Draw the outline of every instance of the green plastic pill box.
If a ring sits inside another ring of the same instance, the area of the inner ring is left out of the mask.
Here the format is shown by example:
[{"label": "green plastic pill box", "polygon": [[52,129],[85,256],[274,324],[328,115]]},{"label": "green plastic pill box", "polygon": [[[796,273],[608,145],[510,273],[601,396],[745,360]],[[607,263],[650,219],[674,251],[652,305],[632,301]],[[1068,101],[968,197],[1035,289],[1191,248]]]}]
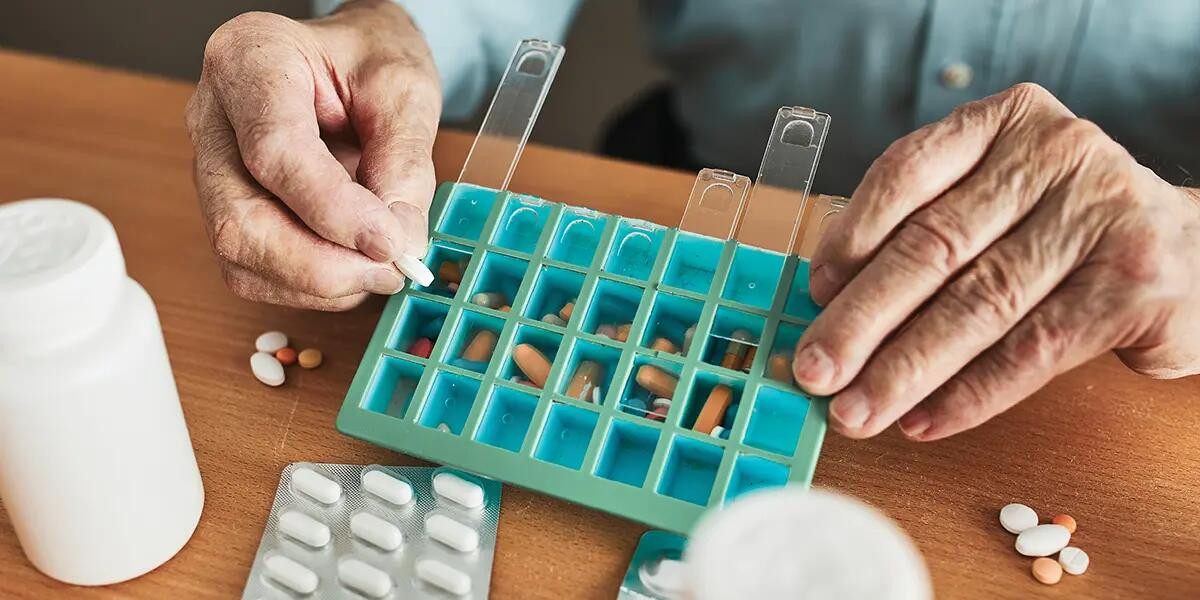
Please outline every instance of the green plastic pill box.
[{"label": "green plastic pill box", "polygon": [[[669,530],[686,534],[705,510],[760,487],[810,483],[826,427],[826,401],[807,397],[769,366],[772,360],[788,362],[804,328],[819,312],[808,293],[808,262],[795,256],[523,195],[448,182],[439,187],[431,212],[431,244],[425,262],[439,278],[426,288],[412,283],[389,300],[348,392],[336,425],[341,432],[400,452],[474,472]],[[638,382],[637,374],[648,365],[679,379],[664,417],[653,414],[654,396]],[[530,384],[513,359],[513,349],[525,343],[539,350],[552,365],[543,389]],[[733,394],[720,426],[709,433],[695,430],[705,404],[719,385]],[[569,398],[567,391],[582,361],[601,366],[595,392]],[[463,360],[464,349],[485,329],[495,336],[494,350],[482,361]],[[491,309],[471,301],[480,293],[501,294],[507,305]],[[694,324],[686,353],[651,349],[657,339],[668,339],[677,350]],[[573,301],[565,327],[544,316],[556,313]],[[428,359],[412,348],[421,337],[434,341]],[[630,324],[624,342],[607,327]],[[448,264],[458,283],[441,280]],[[727,356],[751,357],[741,366]]]}]

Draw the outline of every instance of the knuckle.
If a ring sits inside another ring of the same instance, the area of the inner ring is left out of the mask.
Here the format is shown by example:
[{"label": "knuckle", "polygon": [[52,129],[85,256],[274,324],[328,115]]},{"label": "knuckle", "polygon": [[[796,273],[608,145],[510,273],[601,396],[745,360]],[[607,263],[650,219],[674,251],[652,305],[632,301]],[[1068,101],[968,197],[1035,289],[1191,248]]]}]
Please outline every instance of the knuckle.
[{"label": "knuckle", "polygon": [[237,132],[243,162],[248,172],[261,183],[282,179],[288,177],[285,158],[288,151],[289,140],[273,123],[264,119],[256,119]]},{"label": "knuckle", "polygon": [[1054,318],[1035,311],[1028,319],[1011,342],[1005,344],[999,358],[1014,371],[1023,372],[1033,372],[1051,370],[1065,358],[1073,341],[1073,336]]},{"label": "knuckle", "polygon": [[321,269],[308,269],[302,276],[302,283],[306,292],[315,296],[328,300],[332,300],[344,297],[349,291],[337,275],[329,270]]},{"label": "knuckle", "polygon": [[948,277],[960,267],[968,250],[967,246],[969,242],[952,228],[948,230],[930,223],[927,218],[919,218],[908,219],[900,229],[890,245],[899,263],[898,267],[914,273],[929,269],[935,274],[942,277]]},{"label": "knuckle", "polygon": [[1007,100],[1014,101],[1019,104],[1035,104],[1054,99],[1054,95],[1044,87],[1039,84],[1032,82],[1021,82],[1011,86],[1002,92],[1001,96]]},{"label": "knuckle", "polygon": [[1000,257],[994,258],[984,257],[977,261],[946,289],[947,298],[957,307],[958,311],[979,325],[984,326],[1017,321],[1022,312],[1025,295],[1017,278],[1012,276],[1003,264],[1013,264]]}]

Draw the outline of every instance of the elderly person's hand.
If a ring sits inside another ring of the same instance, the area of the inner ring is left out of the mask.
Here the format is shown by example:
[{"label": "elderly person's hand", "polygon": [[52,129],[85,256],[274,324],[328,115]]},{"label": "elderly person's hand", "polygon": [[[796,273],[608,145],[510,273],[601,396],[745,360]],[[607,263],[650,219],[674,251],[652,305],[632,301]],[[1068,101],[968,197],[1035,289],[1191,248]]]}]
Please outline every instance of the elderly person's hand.
[{"label": "elderly person's hand", "polygon": [[812,260],[811,288],[814,299],[827,307],[799,341],[793,373],[801,387],[815,394],[834,396],[830,408],[834,428],[851,437],[873,436],[898,420],[902,433],[915,440],[936,440],[975,426],[1020,401],[1055,376],[1111,349],[1129,368],[1152,377],[1179,377],[1200,371],[1200,192],[1171,186],[1143,167],[1092,123],[1077,117],[1043,88],[1026,83],[963,106],[950,115],[895,142],[869,169],[848,207],[830,226]]},{"label": "elderly person's hand", "polygon": [[442,103],[438,77],[425,41],[402,9],[390,1],[349,2],[328,18],[299,22],[268,13],[246,13],[220,26],[206,45],[202,78],[187,108],[187,121],[195,153],[195,182],[207,231],[229,288],[246,299],[328,310],[350,309],[370,293],[396,293],[404,282],[392,261],[403,256],[424,257],[427,241],[427,212],[435,184],[431,153]]}]

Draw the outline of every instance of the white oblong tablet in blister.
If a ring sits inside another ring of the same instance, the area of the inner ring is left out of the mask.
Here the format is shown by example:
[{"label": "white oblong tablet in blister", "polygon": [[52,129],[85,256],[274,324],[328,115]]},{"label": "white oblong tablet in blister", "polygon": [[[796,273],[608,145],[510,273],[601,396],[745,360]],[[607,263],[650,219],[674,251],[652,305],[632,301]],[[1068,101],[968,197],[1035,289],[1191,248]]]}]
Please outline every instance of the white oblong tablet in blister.
[{"label": "white oblong tablet in blister", "polygon": [[386,572],[359,560],[351,558],[338,563],[338,579],[344,585],[370,598],[381,598],[387,595],[392,589],[392,581]]},{"label": "white oblong tablet in blister", "polygon": [[342,488],[339,483],[309,468],[302,468],[295,469],[291,476],[291,483],[294,489],[324,504],[332,504],[338,501],[342,494]]},{"label": "white oblong tablet in blister", "polygon": [[433,476],[433,488],[438,495],[467,508],[477,508],[483,505],[485,498],[483,488],[479,485],[447,472],[440,472]]},{"label": "white oblong tablet in blister", "polygon": [[365,541],[386,551],[392,551],[398,548],[403,542],[403,534],[397,526],[371,513],[361,512],[352,516],[350,524],[352,534]]},{"label": "white oblong tablet in blister", "polygon": [[290,510],[280,515],[278,525],[279,530],[288,536],[314,548],[320,548],[328,544],[331,538],[331,532],[328,526],[308,515],[298,511]]},{"label": "white oblong tablet in blister", "polygon": [[364,489],[375,496],[381,499],[398,506],[405,505],[413,499],[413,488],[408,482],[389,475],[381,470],[369,470],[362,475],[362,484]]},{"label": "white oblong tablet in blister", "polygon": [[471,579],[467,574],[453,567],[435,559],[422,559],[417,562],[415,569],[418,578],[432,585],[456,595],[465,595],[471,591]]},{"label": "white oblong tablet in blister", "polygon": [[479,535],[476,530],[449,517],[439,514],[435,514],[428,517],[425,522],[425,531],[429,537],[461,552],[470,552],[479,547]]},{"label": "white oblong tablet in blister", "polygon": [[299,594],[310,594],[316,590],[319,584],[319,578],[315,572],[298,562],[284,555],[275,554],[266,558],[264,562],[267,574],[274,581]]}]

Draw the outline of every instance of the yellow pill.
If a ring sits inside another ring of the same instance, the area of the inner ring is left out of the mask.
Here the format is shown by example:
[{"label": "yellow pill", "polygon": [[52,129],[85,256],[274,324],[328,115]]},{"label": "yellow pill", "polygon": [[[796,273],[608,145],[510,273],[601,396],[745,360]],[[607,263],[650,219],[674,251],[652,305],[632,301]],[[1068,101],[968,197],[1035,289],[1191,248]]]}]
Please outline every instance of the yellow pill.
[{"label": "yellow pill", "polygon": [[1057,583],[1061,580],[1063,573],[1061,565],[1053,559],[1046,557],[1042,557],[1034,560],[1031,567],[1032,573],[1035,579],[1043,584],[1052,585]]},{"label": "yellow pill", "polygon": [[551,368],[551,364],[547,357],[535,347],[529,344],[518,344],[513,351],[513,359],[517,366],[525,375],[533,385],[540,388],[544,387]]},{"label": "yellow pill", "polygon": [[298,363],[302,368],[309,369],[314,369],[320,366],[323,361],[323,355],[321,351],[314,348],[309,348],[301,351],[298,356]]},{"label": "yellow pill", "polygon": [[657,396],[669,398],[673,396],[679,380],[674,376],[659,368],[651,365],[643,365],[638,370],[635,378],[637,383]]}]

